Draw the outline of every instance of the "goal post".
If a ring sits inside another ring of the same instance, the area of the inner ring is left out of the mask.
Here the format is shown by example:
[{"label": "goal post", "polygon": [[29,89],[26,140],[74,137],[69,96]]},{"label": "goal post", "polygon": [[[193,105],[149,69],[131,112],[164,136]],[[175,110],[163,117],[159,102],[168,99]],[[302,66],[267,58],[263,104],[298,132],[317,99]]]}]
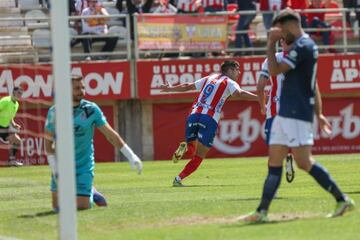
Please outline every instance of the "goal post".
[{"label": "goal post", "polygon": [[59,176],[58,181],[59,222],[59,236],[61,240],[70,240],[77,239],[76,208],[75,179],[75,173],[73,128],[72,105],[72,86],[70,72],[70,42],[68,22],[68,1],[57,0],[51,2],[51,10],[50,14],[51,18],[52,54],[52,60],[53,74],[55,86],[55,98],[56,130],[56,154],[58,166],[58,172]]}]

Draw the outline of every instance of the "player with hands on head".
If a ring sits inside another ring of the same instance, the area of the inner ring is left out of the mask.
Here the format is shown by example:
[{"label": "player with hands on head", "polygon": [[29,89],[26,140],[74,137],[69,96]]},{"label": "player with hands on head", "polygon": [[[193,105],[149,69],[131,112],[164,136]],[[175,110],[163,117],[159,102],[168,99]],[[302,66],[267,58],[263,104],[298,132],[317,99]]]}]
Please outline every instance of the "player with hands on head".
[{"label": "player with hands on head", "polygon": [[[330,193],[336,201],[336,206],[334,211],[327,216],[334,217],[342,216],[344,213],[353,209],[355,205],[354,201],[343,193],[325,168],[320,164],[316,162],[311,153],[312,145],[314,144],[313,123],[314,114],[319,124],[319,129],[331,135],[331,126],[323,114],[321,96],[316,80],[317,67],[318,49],[314,42],[303,30],[300,24],[300,15],[289,9],[285,9],[273,20],[273,27],[270,31],[267,46],[268,69],[270,75],[277,75],[283,73],[285,78],[281,92],[280,101],[280,108],[278,113],[274,119],[270,134],[270,143],[268,165],[268,174],[264,182],[263,191],[260,203],[254,212],[241,217],[240,220],[253,223],[268,221],[268,210],[281,181],[283,160],[291,149],[298,167],[311,175],[322,188]],[[276,59],[276,52],[275,45],[282,37],[287,44],[294,43],[288,53],[279,63]]]}]

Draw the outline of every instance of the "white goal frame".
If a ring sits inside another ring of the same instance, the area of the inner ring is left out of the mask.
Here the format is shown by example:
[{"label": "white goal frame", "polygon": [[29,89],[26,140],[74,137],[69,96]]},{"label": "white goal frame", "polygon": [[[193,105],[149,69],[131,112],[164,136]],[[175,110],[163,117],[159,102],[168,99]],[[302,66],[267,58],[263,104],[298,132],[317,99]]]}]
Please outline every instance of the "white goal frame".
[{"label": "white goal frame", "polygon": [[55,88],[55,103],[56,125],[56,155],[59,178],[58,179],[58,192],[59,214],[59,239],[64,240],[73,240],[77,239],[77,228],[76,215],[77,213],[75,189],[75,173],[73,127],[72,102],[72,87],[70,71],[70,42],[68,22],[68,1],[64,0],[51,1],[51,34],[53,51],[52,54],[52,66]]}]

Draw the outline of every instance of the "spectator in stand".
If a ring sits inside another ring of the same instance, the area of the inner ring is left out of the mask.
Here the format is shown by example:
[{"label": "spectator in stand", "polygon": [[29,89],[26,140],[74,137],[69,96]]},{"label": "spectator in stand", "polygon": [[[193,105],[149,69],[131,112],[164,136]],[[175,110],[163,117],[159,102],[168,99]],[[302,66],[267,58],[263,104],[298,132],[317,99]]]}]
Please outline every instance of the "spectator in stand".
[{"label": "spectator in stand", "polygon": [[[323,5],[325,9],[338,9],[339,7],[339,3],[334,0],[324,0],[322,4]],[[338,11],[331,11],[333,12],[329,12],[325,13],[325,19],[326,17],[326,16],[333,15],[337,15],[340,19],[342,15],[342,13]]]},{"label": "spectator in stand", "polygon": [[[351,8],[355,8],[357,4],[357,2],[356,2],[357,0],[344,0],[342,1],[343,3],[343,8],[347,8],[347,9]],[[350,17],[350,12],[346,12],[346,22],[349,24],[351,24]]]},{"label": "spectator in stand", "polygon": [[356,19],[358,23],[358,27],[360,27],[360,0],[357,0],[356,4],[356,8],[357,8],[355,11],[356,15]]},{"label": "spectator in stand", "polygon": [[[241,14],[240,12],[240,15],[237,26],[236,30],[239,31],[248,31],[251,23],[256,16],[256,14]],[[243,40],[246,47],[250,48],[254,47],[247,32],[243,33],[236,33],[235,44],[236,48],[243,48]],[[254,0],[238,0],[238,11],[256,11],[256,1]],[[239,56],[243,54],[242,52],[236,52],[234,55]],[[245,52],[245,54],[249,54],[251,52]]]},{"label": "spectator in stand", "polygon": [[86,0],[75,0],[75,7],[77,15],[81,15],[83,10],[88,7],[89,7],[88,1]]},{"label": "spectator in stand", "polygon": [[334,0],[324,0],[323,3],[324,7],[327,8],[339,8],[339,6],[338,2],[337,2]]},{"label": "spectator in stand", "polygon": [[204,9],[205,12],[217,12],[226,11],[227,9],[227,0],[202,0],[202,5]]},{"label": "spectator in stand", "polygon": [[[89,34],[104,35],[108,34],[108,27],[106,23],[107,18],[87,18],[82,20],[82,34],[87,35]],[[86,53],[91,53],[92,43],[98,41],[104,41],[105,43],[104,47],[102,48],[102,52],[112,52],[115,48],[117,43],[118,37],[111,37],[103,36],[105,37],[90,38],[86,38],[82,40],[84,51]],[[88,0],[89,7],[85,8],[82,12],[82,16],[96,15],[100,15],[107,16],[109,15],[105,8],[100,5],[97,0]],[[106,56],[100,56],[96,58],[102,60],[103,60],[108,58],[107,54]],[[85,60],[91,60],[91,56],[87,56]]]},{"label": "spectator in stand", "polygon": [[[136,13],[140,14],[143,13],[150,13],[150,10],[154,0],[126,0],[126,6],[127,12],[130,16],[130,33],[131,39],[134,39],[134,21],[132,16]],[[118,12],[123,12],[123,1],[125,0],[117,0],[116,3],[116,8],[120,11]]]},{"label": "spectator in stand", "polygon": [[195,13],[199,12],[199,8],[201,7],[201,0],[174,0],[176,8],[177,6],[178,12],[179,13]]},{"label": "spectator in stand", "polygon": [[159,2],[159,6],[154,9],[153,10],[152,12],[157,14],[161,13],[168,14],[173,14],[177,13],[177,8],[168,1],[170,0],[160,0]]},{"label": "spectator in stand", "polygon": [[75,0],[70,0],[68,1],[69,15],[71,16],[75,15],[76,10],[75,7]]},{"label": "spectator in stand", "polygon": [[[295,9],[293,10],[299,11],[303,10],[308,9],[309,4],[309,0],[289,0],[288,3],[290,8]],[[301,19],[301,24],[302,28],[307,28],[307,18],[306,13],[299,12]]]},{"label": "spectator in stand", "polygon": [[263,18],[263,22],[266,29],[267,30],[269,30],[271,27],[274,14],[273,12],[276,11],[278,11],[282,9],[285,9],[287,5],[287,0],[260,0],[260,10],[262,11],[274,11],[272,12],[270,13],[264,13],[262,14]]},{"label": "spectator in stand", "polygon": [[[138,13],[138,14],[145,13],[150,13],[151,8],[153,4],[154,0],[144,0],[146,1],[138,0],[126,0],[127,13],[130,15],[130,31],[131,39],[134,39],[134,33],[133,18],[133,14]],[[117,0],[116,4],[116,8],[120,11],[118,12],[123,12],[123,0]]]},{"label": "spectator in stand", "polygon": [[[312,13],[308,13],[307,17],[308,19],[308,26],[311,28],[316,28],[321,29],[330,28],[331,26],[327,23],[325,21],[325,12],[314,12]],[[312,31],[309,33],[313,36],[314,35],[319,35],[322,37],[322,41],[324,45],[329,45],[334,43],[334,37],[331,31],[330,30],[328,31],[322,31],[316,32]],[[311,5],[310,3],[309,9],[325,9],[325,7],[321,0],[312,0]],[[327,49],[328,52],[336,52],[335,49]]]}]

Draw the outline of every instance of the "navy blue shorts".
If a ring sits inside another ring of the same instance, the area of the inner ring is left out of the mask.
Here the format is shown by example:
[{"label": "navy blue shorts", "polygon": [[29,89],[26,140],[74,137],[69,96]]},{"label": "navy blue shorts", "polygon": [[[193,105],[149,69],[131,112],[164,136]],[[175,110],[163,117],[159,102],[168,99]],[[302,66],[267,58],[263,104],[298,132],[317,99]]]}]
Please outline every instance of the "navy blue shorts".
[{"label": "navy blue shorts", "polygon": [[214,139],[218,125],[216,121],[211,117],[207,115],[203,114],[193,114],[188,117],[186,124],[186,128],[185,132],[186,138],[186,142],[190,142],[196,140],[197,140],[204,145],[208,147],[212,147]]},{"label": "navy blue shorts", "polygon": [[272,125],[274,118],[273,116],[272,118],[270,118],[266,119],[264,131],[266,138],[266,144],[268,144],[269,146],[270,138],[270,134]]}]

